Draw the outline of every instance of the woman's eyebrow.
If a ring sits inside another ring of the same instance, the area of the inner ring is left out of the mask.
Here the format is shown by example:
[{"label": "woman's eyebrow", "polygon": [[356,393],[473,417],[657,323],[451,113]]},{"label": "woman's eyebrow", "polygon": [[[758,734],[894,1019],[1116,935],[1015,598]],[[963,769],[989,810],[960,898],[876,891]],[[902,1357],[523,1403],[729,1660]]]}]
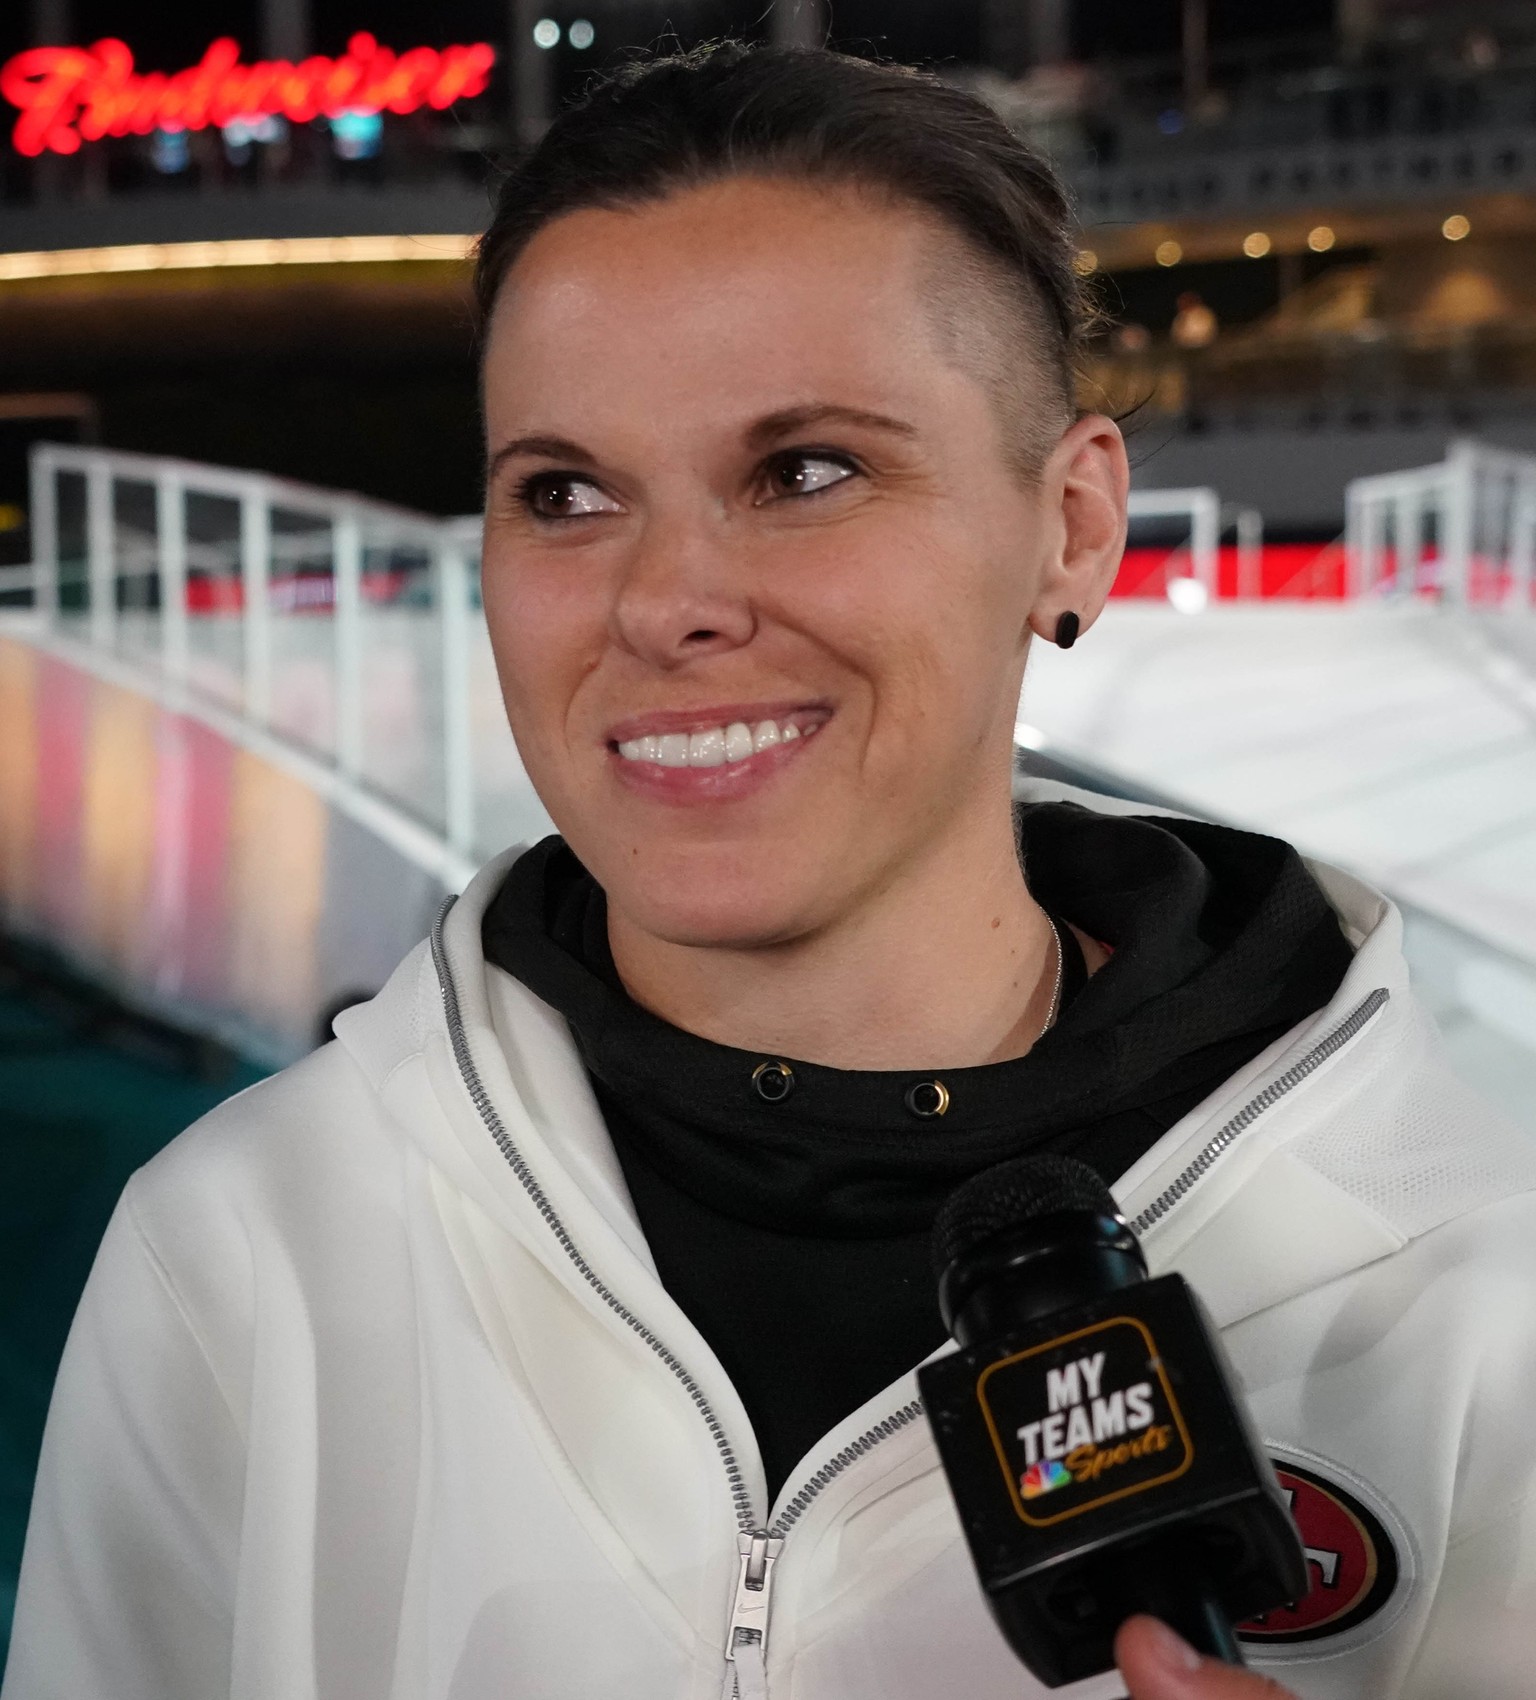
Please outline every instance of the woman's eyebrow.
[{"label": "woman's eyebrow", "polygon": [[909,422],[879,413],[838,404],[818,403],[786,408],[767,415],[755,422],[746,433],[749,446],[760,448],[780,439],[820,424],[837,423],[876,429],[907,437],[918,436],[917,428]]},{"label": "woman's eyebrow", "polygon": [[595,458],[589,452],[573,441],[556,435],[534,434],[511,439],[496,450],[489,462],[487,470],[488,477],[494,477],[506,461],[519,456],[535,456],[574,463],[589,467],[596,465]]},{"label": "woman's eyebrow", "polygon": [[[834,423],[861,426],[907,437],[917,436],[917,427],[900,419],[868,410],[832,403],[815,403],[780,409],[757,420],[747,431],[748,446],[759,449],[816,425]],[[551,434],[531,434],[513,438],[499,447],[488,462],[487,477],[494,478],[506,461],[521,456],[535,456],[589,467],[596,466],[596,457],[573,440]]]}]

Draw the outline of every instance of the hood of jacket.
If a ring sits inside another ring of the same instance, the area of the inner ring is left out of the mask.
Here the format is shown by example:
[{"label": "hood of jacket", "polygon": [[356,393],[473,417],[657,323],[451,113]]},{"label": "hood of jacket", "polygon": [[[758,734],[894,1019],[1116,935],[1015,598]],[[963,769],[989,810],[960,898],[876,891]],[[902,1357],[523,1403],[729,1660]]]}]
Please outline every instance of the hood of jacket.
[{"label": "hood of jacket", "polygon": [[[1384,1118],[1391,1102],[1464,1091],[1444,1066],[1432,1027],[1409,993],[1400,914],[1384,895],[1338,867],[1309,860],[1355,955],[1329,1003],[1262,1052],[1174,1127],[1114,1185],[1117,1201],[1139,1231],[1154,1269],[1178,1268],[1199,1287],[1214,1317],[1224,1325],[1395,1250],[1413,1236],[1482,1201],[1477,1191],[1438,1195],[1431,1205],[1397,1149],[1378,1153],[1385,1172],[1373,1173],[1371,1150],[1348,1136],[1351,1117]],[[434,1125],[447,1118],[457,1137],[448,1145],[415,1116],[409,1126],[492,1213],[523,1223],[542,1216],[528,1184],[543,1190],[585,1242],[619,1257],[627,1273],[649,1273],[650,1262],[566,1022],[518,981],[486,963],[480,943],[482,915],[520,849],[493,859],[445,913],[433,940],[408,956],[379,997],[339,1018],[337,1036],[377,1087],[383,1088],[406,1054],[425,1049],[438,1100]],[[1167,813],[1045,781],[1027,781],[1024,801],[1071,801],[1109,814]],[[1443,1154],[1424,1150],[1425,1172],[1441,1167]],[[549,1234],[556,1268],[570,1261]],[[1502,1182],[1490,1172],[1491,1196],[1502,1196]]]},{"label": "hood of jacket", "polygon": [[[484,961],[480,922],[516,851],[487,866],[373,1002],[339,1018],[337,1034],[398,1132],[426,1165],[441,1227],[499,1364],[541,1416],[551,1467],[571,1477],[571,1497],[657,1622],[724,1642],[718,1602],[730,1593],[734,1562],[714,1544],[731,1517],[739,1533],[795,1525],[779,1572],[773,1664],[811,1670],[877,1596],[895,1627],[903,1592],[953,1564],[957,1530],[910,1373],[848,1417],[796,1468],[770,1507],[748,1418],[719,1362],[657,1278],[583,1066],[564,1020],[517,980]],[[1536,1185],[1536,1151],[1492,1117],[1444,1063],[1433,1028],[1410,995],[1398,913],[1382,895],[1343,871],[1310,863],[1354,952],[1330,1002],[1261,1052],[1168,1131],[1113,1187],[1156,1273],[1178,1269],[1196,1288],[1217,1325],[1229,1332],[1383,1260],[1451,1219]],[[643,1433],[653,1493],[638,1486],[613,1435],[614,1387],[622,1384],[625,1422]],[[1037,781],[1024,794],[1118,812],[1150,812]],[[961,1569],[946,1568],[961,1601],[973,1610]],[[878,1438],[878,1467],[863,1461]]]}]

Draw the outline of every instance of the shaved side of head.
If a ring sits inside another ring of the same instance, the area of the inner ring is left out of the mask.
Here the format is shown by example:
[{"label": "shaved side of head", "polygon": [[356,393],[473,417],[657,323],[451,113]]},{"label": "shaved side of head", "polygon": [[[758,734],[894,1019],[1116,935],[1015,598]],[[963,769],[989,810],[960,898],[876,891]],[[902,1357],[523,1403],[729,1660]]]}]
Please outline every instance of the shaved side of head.
[{"label": "shaved side of head", "polygon": [[945,359],[979,383],[991,395],[1010,459],[1026,482],[1036,479],[1057,442],[1077,417],[1072,374],[1053,354],[1044,307],[1029,285],[999,261],[924,208],[911,208],[930,227],[930,249],[921,280],[922,299]]}]

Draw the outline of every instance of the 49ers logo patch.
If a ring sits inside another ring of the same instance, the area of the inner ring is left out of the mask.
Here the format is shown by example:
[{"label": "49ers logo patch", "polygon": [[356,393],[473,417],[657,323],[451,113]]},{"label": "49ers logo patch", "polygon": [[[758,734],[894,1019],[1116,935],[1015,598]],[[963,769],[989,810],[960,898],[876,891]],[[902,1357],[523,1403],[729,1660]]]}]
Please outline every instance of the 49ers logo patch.
[{"label": "49ers logo patch", "polygon": [[1239,1626],[1240,1639],[1256,1645],[1286,1645],[1339,1635],[1377,1615],[1397,1592],[1401,1569],[1397,1549],[1382,1519],[1356,1494],[1296,1462],[1275,1460],[1276,1475],[1303,1540],[1312,1588],[1294,1607],[1279,1608]]}]

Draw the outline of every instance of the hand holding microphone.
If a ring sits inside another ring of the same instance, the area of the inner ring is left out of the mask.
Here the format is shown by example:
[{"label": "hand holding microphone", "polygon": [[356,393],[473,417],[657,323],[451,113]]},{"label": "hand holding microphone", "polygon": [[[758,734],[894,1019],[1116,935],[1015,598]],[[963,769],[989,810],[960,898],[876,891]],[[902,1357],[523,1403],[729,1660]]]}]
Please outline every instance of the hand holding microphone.
[{"label": "hand holding microphone", "polygon": [[1115,1657],[1132,1700],[1296,1700],[1291,1692],[1267,1677],[1203,1657],[1156,1619],[1139,1615],[1125,1622],[1115,1638]]},{"label": "hand holding microphone", "polygon": [[[928,1415],[983,1589],[1002,1632],[1024,1663],[1049,1687],[1081,1680],[1114,1666],[1117,1631],[1139,1612],[1160,1619],[1200,1653],[1241,1665],[1234,1624],[1301,1597],[1308,1586],[1302,1547],[1272,1470],[1243,1411],[1222,1351],[1195,1295],[1178,1274],[1150,1279],[1138,1242],[1097,1174],[1069,1158],[1035,1156],[993,1168],[961,1188],[941,1212],[934,1238],[943,1319],[961,1349],[918,1372]],[[1143,1632],[1130,1624],[1126,1637],[1133,1670]],[[1148,1688],[1148,1700],[1200,1692]]]}]

